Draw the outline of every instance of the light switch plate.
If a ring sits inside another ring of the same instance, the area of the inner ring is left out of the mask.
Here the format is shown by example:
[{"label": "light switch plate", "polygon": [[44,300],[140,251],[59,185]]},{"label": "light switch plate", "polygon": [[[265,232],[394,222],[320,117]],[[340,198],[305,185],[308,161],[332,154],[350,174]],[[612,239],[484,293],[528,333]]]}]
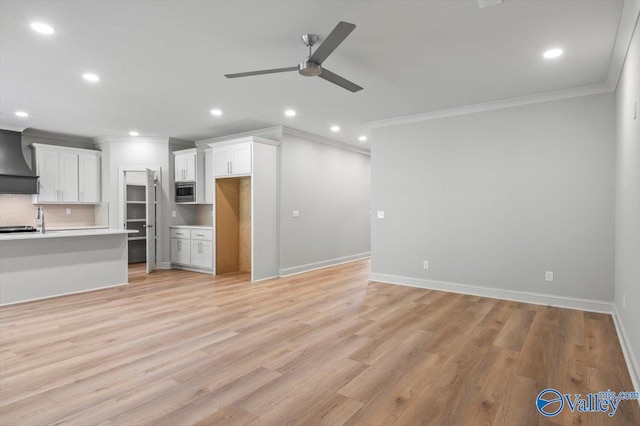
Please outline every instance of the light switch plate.
[{"label": "light switch plate", "polygon": [[546,271],[545,276],[545,280],[549,282],[553,282],[554,278],[553,276],[553,272],[551,271]]},{"label": "light switch plate", "polygon": [[383,219],[384,217],[384,211],[377,211],[377,218],[379,219]]},{"label": "light switch plate", "polygon": [[174,217],[175,219],[176,215],[176,211],[172,211],[171,213],[172,217]]},{"label": "light switch plate", "polygon": [[66,209],[66,214],[69,215],[71,215],[71,209],[69,208]]},{"label": "light switch plate", "polygon": [[299,216],[299,211],[297,210],[293,210],[292,213],[292,217],[294,218],[298,218]]}]

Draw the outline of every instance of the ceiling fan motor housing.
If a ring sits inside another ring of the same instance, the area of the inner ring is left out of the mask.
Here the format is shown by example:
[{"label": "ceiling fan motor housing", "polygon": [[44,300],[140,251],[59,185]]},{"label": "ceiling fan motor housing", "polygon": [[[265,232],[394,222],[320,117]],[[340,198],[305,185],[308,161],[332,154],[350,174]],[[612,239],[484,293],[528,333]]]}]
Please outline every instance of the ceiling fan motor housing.
[{"label": "ceiling fan motor housing", "polygon": [[311,61],[305,60],[298,65],[299,70],[299,74],[306,76],[316,76],[320,75],[322,71],[322,67],[316,63]]}]

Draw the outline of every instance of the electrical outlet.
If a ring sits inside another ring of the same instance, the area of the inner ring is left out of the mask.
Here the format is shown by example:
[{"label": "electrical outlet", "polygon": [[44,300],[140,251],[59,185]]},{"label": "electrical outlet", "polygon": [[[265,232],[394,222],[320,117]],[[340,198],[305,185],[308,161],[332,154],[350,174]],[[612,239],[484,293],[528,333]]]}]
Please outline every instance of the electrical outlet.
[{"label": "electrical outlet", "polygon": [[69,208],[66,209],[66,214],[69,215],[71,215],[71,209]]},{"label": "electrical outlet", "polygon": [[423,260],[423,269],[427,270],[428,268],[429,270],[429,261],[425,260],[424,262]]},{"label": "electrical outlet", "polygon": [[177,215],[176,211],[172,211],[171,214],[174,219]]},{"label": "electrical outlet", "polygon": [[622,298],[622,304],[623,310],[626,310],[626,295],[623,295]]},{"label": "electrical outlet", "polygon": [[292,213],[292,217],[294,218],[298,218],[300,216],[300,212],[297,210],[293,210]]},{"label": "electrical outlet", "polygon": [[384,211],[377,211],[377,218],[380,219],[384,219]]},{"label": "electrical outlet", "polygon": [[545,276],[545,280],[548,282],[553,282],[554,278],[553,276],[553,272],[551,271],[546,271]]}]

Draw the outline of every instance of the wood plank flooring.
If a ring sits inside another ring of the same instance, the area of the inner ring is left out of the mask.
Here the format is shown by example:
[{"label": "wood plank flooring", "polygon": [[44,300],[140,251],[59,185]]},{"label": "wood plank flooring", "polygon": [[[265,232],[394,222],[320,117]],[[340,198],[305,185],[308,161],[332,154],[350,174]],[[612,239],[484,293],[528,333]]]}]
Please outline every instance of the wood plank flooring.
[{"label": "wood plank flooring", "polygon": [[247,274],[232,274],[216,277],[184,271],[156,271],[147,277],[141,267],[132,268],[129,286],[0,308],[0,424],[5,425],[332,425],[419,425],[640,424],[640,409],[636,401],[623,401],[613,419],[601,413],[571,413],[567,408],[555,418],[543,418],[535,409],[535,397],[548,386],[564,392],[585,394],[604,390],[629,391],[632,387],[611,317],[607,315],[369,282],[369,262],[361,261],[313,272],[251,285]]}]

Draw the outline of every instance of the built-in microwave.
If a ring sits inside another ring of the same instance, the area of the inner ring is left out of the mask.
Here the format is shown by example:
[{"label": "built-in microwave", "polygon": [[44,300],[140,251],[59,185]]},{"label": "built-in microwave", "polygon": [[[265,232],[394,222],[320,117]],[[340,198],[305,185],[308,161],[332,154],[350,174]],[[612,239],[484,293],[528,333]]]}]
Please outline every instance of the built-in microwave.
[{"label": "built-in microwave", "polygon": [[176,182],[175,191],[175,203],[196,203],[196,182],[192,181],[188,181],[186,182]]}]

